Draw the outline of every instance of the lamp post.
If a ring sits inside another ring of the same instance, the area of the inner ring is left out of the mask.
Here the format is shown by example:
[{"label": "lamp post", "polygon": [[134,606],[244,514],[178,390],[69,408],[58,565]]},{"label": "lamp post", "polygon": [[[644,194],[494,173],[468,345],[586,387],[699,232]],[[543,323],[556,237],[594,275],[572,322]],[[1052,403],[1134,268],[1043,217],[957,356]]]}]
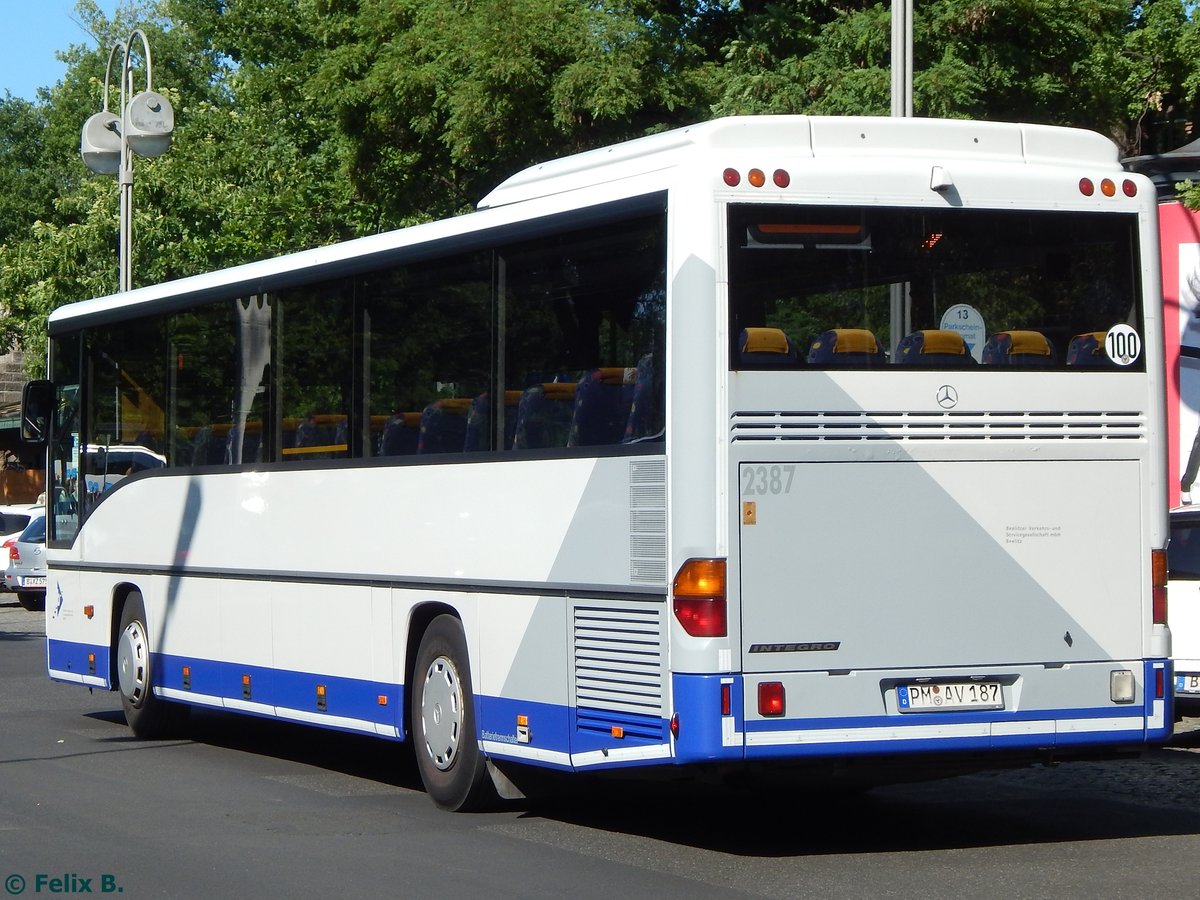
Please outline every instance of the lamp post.
[{"label": "lamp post", "polygon": [[[174,112],[167,98],[151,89],[151,55],[148,41],[141,29],[134,29],[126,42],[114,44],[110,51],[105,75],[102,111],[93,115],[84,123],[81,136],[81,155],[88,168],[97,174],[118,175],[120,191],[119,244],[119,290],[124,292],[132,287],[133,154],[149,158],[160,156],[169,149],[174,125]],[[131,56],[135,38],[141,39],[146,71],[146,89],[134,95]],[[109,87],[114,60],[119,54],[122,59],[120,87],[120,116],[109,111]]]}]

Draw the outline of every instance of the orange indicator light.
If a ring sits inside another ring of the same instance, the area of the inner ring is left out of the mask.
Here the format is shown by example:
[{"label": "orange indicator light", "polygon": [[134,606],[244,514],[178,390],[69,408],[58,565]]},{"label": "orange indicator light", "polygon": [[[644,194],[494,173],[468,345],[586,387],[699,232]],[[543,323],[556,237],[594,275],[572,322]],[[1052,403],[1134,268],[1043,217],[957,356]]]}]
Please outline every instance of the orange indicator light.
[{"label": "orange indicator light", "polygon": [[94,617],[94,605],[86,605],[83,609],[84,614],[86,618],[91,619]]},{"label": "orange indicator light", "polygon": [[388,699],[386,695],[378,695],[377,699],[378,705],[383,706],[388,706]]},{"label": "orange indicator light", "polygon": [[615,725],[611,727],[611,733],[614,738],[620,739],[624,739],[624,732],[623,727]]},{"label": "orange indicator light", "polygon": [[762,170],[753,167],[748,174],[747,179],[751,185],[757,188],[764,186],[766,180],[766,176]]}]

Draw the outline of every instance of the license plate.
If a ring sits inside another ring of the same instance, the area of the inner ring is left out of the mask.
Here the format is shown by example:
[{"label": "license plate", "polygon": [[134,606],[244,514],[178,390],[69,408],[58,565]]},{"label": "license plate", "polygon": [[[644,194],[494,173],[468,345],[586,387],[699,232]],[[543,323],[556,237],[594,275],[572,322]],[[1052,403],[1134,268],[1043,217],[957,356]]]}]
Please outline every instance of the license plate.
[{"label": "license plate", "polygon": [[1183,674],[1175,676],[1175,691],[1178,693],[1195,693],[1200,694],[1200,674]]},{"label": "license plate", "polygon": [[46,576],[26,576],[21,579],[22,587],[45,587],[47,582]]},{"label": "license plate", "polygon": [[897,702],[900,712],[929,712],[980,709],[1004,709],[1002,686],[999,682],[930,682],[897,686]]}]

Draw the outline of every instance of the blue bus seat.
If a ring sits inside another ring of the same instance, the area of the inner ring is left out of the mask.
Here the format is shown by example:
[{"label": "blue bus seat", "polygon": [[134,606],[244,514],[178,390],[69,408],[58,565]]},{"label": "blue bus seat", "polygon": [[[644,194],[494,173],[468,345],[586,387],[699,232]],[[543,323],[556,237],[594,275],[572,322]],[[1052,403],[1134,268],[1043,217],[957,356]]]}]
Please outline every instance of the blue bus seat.
[{"label": "blue bus seat", "polygon": [[632,406],[637,370],[632,367],[604,367],[586,371],[578,382],[572,419],[567,445],[572,447],[621,443],[624,437]]},{"label": "blue bus seat", "polygon": [[558,447],[566,447],[574,411],[577,382],[566,382],[546,382],[535,385],[525,390],[519,402],[513,449],[532,449]]},{"label": "blue bus seat", "polygon": [[398,410],[392,414],[384,425],[379,444],[379,455],[384,456],[406,455],[416,453],[419,445],[421,412],[405,412]]},{"label": "blue bus seat", "polygon": [[[473,399],[467,417],[467,426],[465,451],[490,451],[490,436],[492,425],[490,393],[484,392]],[[504,395],[504,427],[505,433],[501,449],[508,449],[512,447],[517,421],[517,409],[523,392],[519,390],[505,390]]]},{"label": "blue bus seat", "polygon": [[1027,330],[1012,330],[993,334],[985,344],[982,355],[983,365],[1004,365],[1030,367],[1047,367],[1057,363],[1057,355],[1053,346],[1041,332]]},{"label": "blue bus seat", "polygon": [[937,329],[927,329],[913,332],[902,339],[897,347],[896,363],[906,365],[968,366],[975,364],[975,360],[961,335],[957,332]]},{"label": "blue bus seat", "polygon": [[814,339],[810,346],[807,358],[809,364],[830,367],[874,367],[886,364],[886,357],[882,345],[870,330],[858,328],[835,328],[824,331]]},{"label": "blue bus seat", "polygon": [[798,354],[793,343],[781,329],[766,327],[750,327],[742,330],[737,343],[739,363],[743,366],[759,368],[794,368],[799,364]]},{"label": "blue bus seat", "polygon": [[465,445],[467,425],[467,415],[472,401],[467,398],[443,398],[430,404],[421,412],[420,435],[417,450],[418,454],[462,452]]},{"label": "blue bus seat", "polygon": [[1077,335],[1072,338],[1068,346],[1066,358],[1066,365],[1074,367],[1090,367],[1119,368],[1115,362],[1105,353],[1105,341],[1107,333],[1103,331],[1097,331]]},{"label": "blue bus seat", "polygon": [[623,440],[624,444],[660,438],[664,431],[663,413],[660,404],[662,395],[661,386],[662,374],[655,365],[653,354],[649,353],[640,358],[636,369],[631,406]]}]

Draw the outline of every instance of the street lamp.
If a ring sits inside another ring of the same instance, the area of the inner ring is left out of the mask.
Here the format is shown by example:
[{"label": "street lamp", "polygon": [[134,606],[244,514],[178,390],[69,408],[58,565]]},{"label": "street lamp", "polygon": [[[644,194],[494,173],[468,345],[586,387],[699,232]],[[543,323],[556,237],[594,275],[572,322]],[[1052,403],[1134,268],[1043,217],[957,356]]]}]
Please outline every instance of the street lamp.
[{"label": "street lamp", "polygon": [[[98,174],[119,174],[120,198],[119,242],[119,289],[123,292],[131,289],[133,190],[133,153],[149,158],[160,156],[170,148],[174,122],[173,109],[167,98],[151,89],[151,56],[147,38],[140,29],[135,29],[126,42],[114,44],[110,51],[105,75],[102,111],[93,115],[84,123],[81,138],[81,156],[89,169]],[[130,65],[134,39],[141,38],[146,70],[146,90],[133,95],[133,73]],[[119,52],[123,60],[120,85],[120,117],[109,110],[109,84],[114,60]]]}]

